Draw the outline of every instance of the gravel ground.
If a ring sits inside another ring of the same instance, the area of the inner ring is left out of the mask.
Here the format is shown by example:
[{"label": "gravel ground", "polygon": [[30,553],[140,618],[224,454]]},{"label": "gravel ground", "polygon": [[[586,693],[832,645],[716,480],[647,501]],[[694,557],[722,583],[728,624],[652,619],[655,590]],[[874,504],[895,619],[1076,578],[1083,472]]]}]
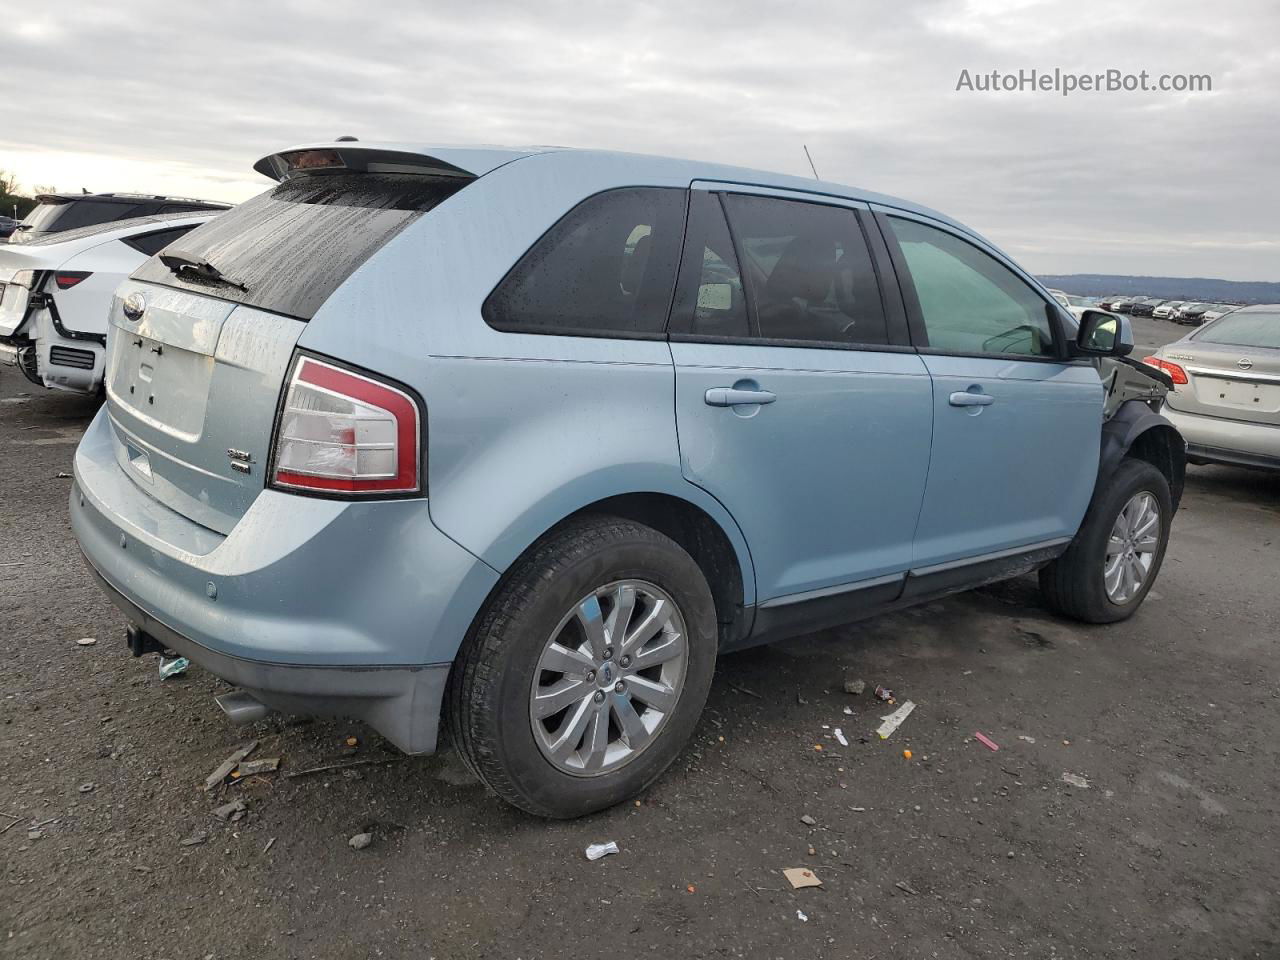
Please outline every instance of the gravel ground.
[{"label": "gravel ground", "polygon": [[[0,956],[29,958],[434,957],[538,958],[608,956],[835,958],[1118,957],[1280,957],[1280,868],[1277,644],[1280,477],[1219,467],[1192,468],[1163,573],[1146,606],[1126,625],[1086,628],[1046,614],[1028,578],[859,624],[724,658],[696,739],[664,779],[637,802],[573,823],[541,823],[490,798],[451,754],[405,760],[370,730],[344,722],[273,718],[242,731],[230,727],[210,699],[224,685],[199,669],[162,682],[155,658],[131,659],[123,645],[124,623],[84,573],[65,519],[72,451],[94,404],[33,388],[6,369],[0,379],[0,641],[4,680],[0,711]],[[259,741],[255,757],[281,757],[281,770],[206,794],[203,779],[247,736]],[[919,706],[894,736],[882,743],[872,733],[887,709],[868,692],[882,683]],[[1150,347],[1182,333],[1167,323],[1136,321],[1140,345]],[[823,886],[792,891],[781,870],[810,867]],[[587,863],[585,845],[615,839],[622,853]],[[239,822],[219,822],[211,811],[236,798],[247,806]],[[359,762],[351,770],[286,777],[319,764]],[[842,691],[846,676],[869,683],[861,697]],[[347,841],[363,831],[373,842],[357,851]],[[994,753],[973,738],[978,730],[1000,745]]]}]

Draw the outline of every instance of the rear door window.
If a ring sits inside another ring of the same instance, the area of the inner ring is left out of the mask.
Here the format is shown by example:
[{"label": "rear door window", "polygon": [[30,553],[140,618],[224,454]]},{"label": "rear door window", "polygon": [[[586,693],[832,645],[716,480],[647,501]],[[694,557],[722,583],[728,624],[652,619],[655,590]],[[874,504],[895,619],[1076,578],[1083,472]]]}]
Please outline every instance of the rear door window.
[{"label": "rear door window", "polygon": [[324,301],[367,259],[413,221],[466,186],[468,178],[386,174],[317,174],[292,178],[214,218],[174,244],[170,252],[212,264],[227,279],[247,289],[174,274],[160,259],[151,259],[132,274],[135,279],[180,288],[308,321]]},{"label": "rear door window", "polygon": [[191,225],[126,238],[122,239],[125,244],[149,257],[154,255],[190,232],[195,226]]},{"label": "rear door window", "polygon": [[57,220],[55,229],[62,231],[121,219],[129,215],[134,208],[133,204],[103,200],[83,199],[74,201],[66,205],[65,211]]},{"label": "rear door window", "polygon": [[489,325],[502,331],[589,336],[649,336],[663,334],[672,295],[684,224],[686,191],[673,188],[627,188],[603,192],[579,203],[533,245],[486,300],[482,314]]}]

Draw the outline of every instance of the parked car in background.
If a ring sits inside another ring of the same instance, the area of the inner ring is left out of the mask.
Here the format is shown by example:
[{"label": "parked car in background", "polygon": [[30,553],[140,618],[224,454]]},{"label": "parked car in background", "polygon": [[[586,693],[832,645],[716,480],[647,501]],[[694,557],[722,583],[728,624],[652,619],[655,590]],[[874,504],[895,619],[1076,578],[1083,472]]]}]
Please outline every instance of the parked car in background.
[{"label": "parked car in background", "polygon": [[9,216],[0,215],[0,239],[7,239],[14,231],[21,222]]},{"label": "parked car in background", "polygon": [[443,712],[462,758],[499,797],[540,816],[575,817],[630,798],[660,776],[696,729],[719,652],[818,629],[1037,569],[1047,605],[1089,623],[1117,622],[1136,611],[1158,574],[1183,481],[1183,440],[1158,411],[1168,378],[1127,357],[1134,341],[1124,318],[1088,310],[1078,323],[1028,274],[970,229],[923,206],[834,184],[683,160],[592,151],[437,147],[334,142],[273,153],[255,166],[279,184],[197,230],[135,271],[111,304],[107,400],[77,449],[69,509],[76,538],[107,593],[125,612],[135,653],[171,647],[242,689],[220,700],[233,719],[252,720],[270,709],[361,717],[408,753],[433,752]]},{"label": "parked car in background", "polygon": [[1144,299],[1134,302],[1130,309],[1131,316],[1141,316],[1148,317],[1152,316],[1157,306],[1161,305],[1164,301],[1157,298],[1142,298]]},{"label": "parked car in background", "polygon": [[1153,309],[1153,317],[1164,319],[1169,319],[1173,317],[1178,309],[1186,303],[1186,301],[1170,300],[1163,303]]},{"label": "parked car in background", "polygon": [[1113,301],[1110,306],[1110,311],[1118,313],[1129,314],[1133,306],[1140,298],[1126,297]]},{"label": "parked car in background", "polygon": [[1192,463],[1223,463],[1280,470],[1280,304],[1239,307],[1161,349],[1144,361],[1167,373],[1176,385],[1166,398],[1164,412],[1186,439],[1188,456]]},{"label": "parked car in background", "polygon": [[1125,298],[1119,295],[1102,297],[1097,304],[1099,308],[1110,311],[1113,307],[1113,304]]},{"label": "parked car in background", "polygon": [[36,196],[37,205],[18,226],[8,241],[13,244],[29,243],[47,235],[109,222],[155,215],[209,211],[226,211],[231,204],[178,197],[121,193],[49,193]]},{"label": "parked car in background", "polygon": [[107,319],[116,287],[149,257],[213,217],[213,213],[160,215],[97,225],[76,230],[53,233],[22,244],[0,245],[0,363],[20,368],[23,374],[36,385],[79,393],[97,393],[103,382]]},{"label": "parked car in background", "polygon": [[1180,308],[1177,317],[1178,322],[1191,325],[1198,325],[1204,322],[1204,314],[1216,305],[1208,303],[1193,303]]},{"label": "parked car in background", "polygon": [[1210,309],[1206,310],[1202,318],[1204,323],[1212,322],[1238,309],[1238,305],[1217,304],[1210,306]]}]

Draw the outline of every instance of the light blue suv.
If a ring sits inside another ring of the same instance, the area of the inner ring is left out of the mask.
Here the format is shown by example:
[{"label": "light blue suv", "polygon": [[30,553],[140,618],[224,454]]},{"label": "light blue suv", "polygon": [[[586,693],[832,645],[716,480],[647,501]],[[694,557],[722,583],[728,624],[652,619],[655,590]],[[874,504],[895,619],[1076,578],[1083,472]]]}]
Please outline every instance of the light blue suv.
[{"label": "light blue suv", "polygon": [[254,720],[269,709],[360,717],[410,754],[434,751],[442,717],[469,766],[501,797],[540,816],[574,817],[632,796],[661,775],[696,726],[719,652],[853,620],[1038,568],[1048,606],[1091,623],[1124,619],[1141,603],[1160,566],[1183,480],[1184,443],[1160,411],[1163,374],[1130,362],[1127,320],[1091,310],[1078,322],[1038,283],[967,227],[913,204],[833,184],[678,160],[590,151],[469,149],[340,141],[296,148],[261,159],[255,168],[280,182],[148,260],[117,292],[110,318],[106,403],[77,449],[70,519],[91,568],[129,619],[134,654],[172,647],[240,689],[219,699],[234,720]]}]

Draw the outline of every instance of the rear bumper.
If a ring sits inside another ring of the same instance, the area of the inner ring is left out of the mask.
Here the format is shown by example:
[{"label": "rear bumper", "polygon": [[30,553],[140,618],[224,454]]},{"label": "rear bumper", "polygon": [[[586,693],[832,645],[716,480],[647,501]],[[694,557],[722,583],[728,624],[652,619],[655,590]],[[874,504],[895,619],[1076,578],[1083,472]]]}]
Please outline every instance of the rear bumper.
[{"label": "rear bumper", "polygon": [[1167,401],[1161,413],[1171,421],[1187,441],[1187,455],[1189,459],[1280,470],[1280,426],[1231,420],[1181,412],[1169,406]]},{"label": "rear bumper", "polygon": [[263,491],[227,537],[194,523],[148,495],[116,461],[110,425],[104,408],[90,426],[77,451],[70,507],[72,528],[89,565],[108,594],[136,626],[272,707],[296,713],[339,714],[363,718],[408,753],[433,750],[443,684],[460,642],[497,579],[497,573],[438,531],[431,522],[425,499],[355,503]]}]

